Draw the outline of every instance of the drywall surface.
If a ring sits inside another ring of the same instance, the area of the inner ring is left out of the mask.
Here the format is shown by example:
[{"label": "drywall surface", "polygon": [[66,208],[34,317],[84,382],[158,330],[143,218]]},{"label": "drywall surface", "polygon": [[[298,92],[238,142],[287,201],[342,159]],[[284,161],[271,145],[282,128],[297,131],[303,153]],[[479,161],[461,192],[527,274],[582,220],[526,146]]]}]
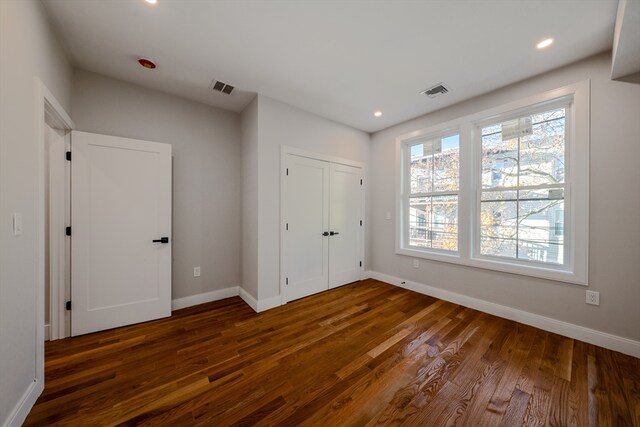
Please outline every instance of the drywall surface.
[{"label": "drywall surface", "polygon": [[257,96],[241,113],[242,165],[242,262],[241,287],[257,300],[258,296],[258,219],[259,215],[258,206],[258,155],[259,150],[258,139],[258,99]]},{"label": "drywall surface", "polygon": [[[258,95],[259,130],[258,135],[259,154],[258,165],[259,182],[258,199],[258,235],[257,239],[258,249],[258,297],[260,300],[280,295],[279,259],[280,253],[279,239],[280,227],[280,158],[282,145],[293,147],[327,155],[358,161],[365,165],[365,196],[368,206],[371,193],[369,160],[370,152],[370,139],[369,134],[260,95]],[[370,210],[365,205],[365,247],[367,247],[369,224],[367,212]],[[366,268],[369,258],[366,253],[364,263]]]},{"label": "drywall surface", "polygon": [[[640,220],[640,167],[640,85],[610,80],[610,54],[602,54],[375,133],[372,137],[371,160],[373,194],[371,214],[374,233],[371,237],[372,270],[466,295],[631,339],[640,341]],[[600,292],[600,307],[585,305],[585,287],[433,261],[421,260],[419,269],[412,268],[412,258],[395,254],[395,216],[396,188],[395,141],[397,136],[586,79],[591,81],[590,200],[589,289]],[[392,212],[392,220],[385,220],[385,212]]]},{"label": "drywall surface", "polygon": [[[37,133],[36,114],[38,106],[35,95],[35,77],[39,78],[69,113],[70,111],[72,69],[48,24],[40,2],[28,0],[7,0],[0,3],[0,295],[0,425],[4,424],[17,408],[28,389],[33,386],[36,372],[36,349],[43,344],[36,342],[36,313],[43,308],[36,301],[37,279],[37,258],[39,250],[36,246],[36,202],[38,183],[36,177],[37,164],[36,137]],[[12,217],[14,212],[21,213],[23,222],[23,235],[12,236]]]},{"label": "drywall surface", "polygon": [[[173,150],[173,262],[172,281],[173,299],[236,286],[240,284],[241,220],[241,164],[240,115],[82,70],[76,70],[73,87],[73,107],[72,114],[77,130],[166,143],[171,143]],[[193,277],[193,267],[201,266],[201,277]]]}]

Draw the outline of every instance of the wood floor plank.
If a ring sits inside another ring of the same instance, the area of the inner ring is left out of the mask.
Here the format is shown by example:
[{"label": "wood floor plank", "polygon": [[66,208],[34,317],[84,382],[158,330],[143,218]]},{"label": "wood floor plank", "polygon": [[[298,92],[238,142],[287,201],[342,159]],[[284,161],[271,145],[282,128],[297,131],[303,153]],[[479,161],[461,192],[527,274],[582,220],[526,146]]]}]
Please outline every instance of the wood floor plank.
[{"label": "wood floor plank", "polygon": [[517,382],[523,369],[535,336],[530,329],[522,325],[518,325],[516,335],[516,340],[513,347],[508,355],[507,361],[504,372],[498,383],[497,387],[490,399],[483,417],[484,422],[488,425],[499,425],[502,419],[505,415],[511,399],[517,386]]},{"label": "wood floor plank", "polygon": [[572,353],[572,366],[570,382],[569,409],[570,413],[569,415],[568,426],[577,427],[588,425],[588,386],[587,381],[588,377],[587,364],[587,344],[579,341],[574,341],[574,349]]},{"label": "wood floor plank", "polygon": [[45,389],[25,422],[25,426],[68,425],[221,426],[369,426],[400,425],[435,426],[494,425],[640,426],[640,360],[373,280],[369,279],[293,302],[257,315],[238,296],[177,311],[169,318],[47,343],[45,349]]}]

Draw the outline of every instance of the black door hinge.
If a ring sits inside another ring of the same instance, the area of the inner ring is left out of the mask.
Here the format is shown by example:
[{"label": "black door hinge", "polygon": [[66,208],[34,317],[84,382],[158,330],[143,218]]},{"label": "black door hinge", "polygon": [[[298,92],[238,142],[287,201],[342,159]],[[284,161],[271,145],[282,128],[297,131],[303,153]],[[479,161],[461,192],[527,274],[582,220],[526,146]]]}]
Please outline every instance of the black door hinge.
[{"label": "black door hinge", "polygon": [[289,228],[288,223],[286,223],[286,229],[288,232]]},{"label": "black door hinge", "polygon": [[67,228],[66,226],[65,232],[66,236],[71,236],[71,228],[69,225]]},{"label": "black door hinge", "polygon": [[71,309],[71,301],[66,301],[65,305],[65,309],[68,311],[72,310]]},{"label": "black door hinge", "polygon": [[360,226],[362,226],[362,220],[360,220]]},{"label": "black door hinge", "polygon": [[285,284],[288,285],[289,279],[288,281],[288,276],[285,281]]},{"label": "black door hinge", "polygon": [[68,151],[65,153],[66,159],[67,161],[71,161],[71,153],[72,152]]},{"label": "black door hinge", "polygon": [[289,174],[289,170],[290,169],[286,168],[286,173],[287,177]]},{"label": "black door hinge", "polygon": [[363,181],[364,180],[360,179],[360,185],[363,185]]},{"label": "black door hinge", "polygon": [[362,267],[362,261],[360,261],[359,264],[360,267]]}]

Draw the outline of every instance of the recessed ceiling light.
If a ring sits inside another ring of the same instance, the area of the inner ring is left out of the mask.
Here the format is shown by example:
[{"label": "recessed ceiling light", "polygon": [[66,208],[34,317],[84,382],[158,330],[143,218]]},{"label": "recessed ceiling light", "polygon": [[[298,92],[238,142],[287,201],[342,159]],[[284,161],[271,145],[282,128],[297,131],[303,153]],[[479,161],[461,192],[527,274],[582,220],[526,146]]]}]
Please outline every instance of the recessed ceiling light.
[{"label": "recessed ceiling light", "polygon": [[380,111],[376,111],[375,113],[374,111],[374,116],[376,117],[380,117],[382,116],[382,112]]},{"label": "recessed ceiling light", "polygon": [[156,4],[157,2],[157,0],[145,0],[147,3],[152,4]]},{"label": "recessed ceiling light", "polygon": [[553,38],[547,38],[547,39],[540,41],[536,46],[537,49],[543,49],[553,44],[554,40]]}]

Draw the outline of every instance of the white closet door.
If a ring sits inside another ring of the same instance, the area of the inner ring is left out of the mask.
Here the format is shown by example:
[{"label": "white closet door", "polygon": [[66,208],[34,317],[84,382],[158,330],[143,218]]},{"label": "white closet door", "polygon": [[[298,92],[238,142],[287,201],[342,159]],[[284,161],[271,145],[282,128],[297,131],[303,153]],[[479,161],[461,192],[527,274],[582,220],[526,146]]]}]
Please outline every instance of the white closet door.
[{"label": "white closet door", "polygon": [[169,316],[171,311],[171,145],[74,131],[72,135],[72,307],[72,336]]},{"label": "white closet door", "polygon": [[328,289],[328,259],[329,237],[322,234],[328,230],[329,204],[329,182],[330,170],[329,163],[288,154],[287,161],[288,174],[284,182],[283,196],[284,216],[286,230],[283,234],[283,267],[286,275],[284,288],[285,300],[289,301],[307,296]]},{"label": "white closet door", "polygon": [[329,229],[332,234],[329,239],[329,286],[332,288],[360,280],[360,263],[362,259],[361,248],[362,227],[360,222],[362,218],[362,200],[361,169],[359,168],[332,163],[331,168]]}]

